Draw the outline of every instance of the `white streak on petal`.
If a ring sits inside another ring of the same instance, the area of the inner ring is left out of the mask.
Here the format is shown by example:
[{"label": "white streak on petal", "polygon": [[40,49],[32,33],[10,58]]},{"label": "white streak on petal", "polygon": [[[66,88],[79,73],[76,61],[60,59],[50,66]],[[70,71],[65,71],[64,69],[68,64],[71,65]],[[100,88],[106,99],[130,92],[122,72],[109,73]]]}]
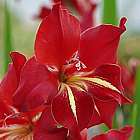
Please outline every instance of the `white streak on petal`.
[{"label": "white streak on petal", "polygon": [[92,82],[96,84],[110,89],[115,91],[119,93],[121,93],[116,87],[109,82],[105,80],[98,78],[94,78],[82,77],[81,80],[84,80]]},{"label": "white streak on petal", "polygon": [[73,113],[75,117],[77,122],[78,122],[77,117],[76,109],[76,105],[75,101],[74,96],[71,89],[67,84],[66,87],[68,92],[68,96],[71,108]]}]

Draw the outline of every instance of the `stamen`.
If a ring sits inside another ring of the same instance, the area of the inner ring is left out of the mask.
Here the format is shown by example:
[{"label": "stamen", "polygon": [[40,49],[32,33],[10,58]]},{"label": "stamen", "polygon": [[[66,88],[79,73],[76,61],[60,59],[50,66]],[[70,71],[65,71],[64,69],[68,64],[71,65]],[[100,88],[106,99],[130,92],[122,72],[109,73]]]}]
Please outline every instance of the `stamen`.
[{"label": "stamen", "polygon": [[118,90],[120,89],[118,89],[113,85],[111,85],[113,84],[107,81],[96,77],[92,78],[88,77],[72,76],[68,81],[70,83],[72,83],[80,81],[84,81],[91,82],[91,83],[99,85],[103,87],[108,88],[115,91],[119,93],[120,93],[122,92]]},{"label": "stamen", "polygon": [[81,81],[77,81],[77,82],[68,83],[68,85],[75,88],[80,91],[85,91],[85,93],[88,89],[88,88],[85,82]]}]

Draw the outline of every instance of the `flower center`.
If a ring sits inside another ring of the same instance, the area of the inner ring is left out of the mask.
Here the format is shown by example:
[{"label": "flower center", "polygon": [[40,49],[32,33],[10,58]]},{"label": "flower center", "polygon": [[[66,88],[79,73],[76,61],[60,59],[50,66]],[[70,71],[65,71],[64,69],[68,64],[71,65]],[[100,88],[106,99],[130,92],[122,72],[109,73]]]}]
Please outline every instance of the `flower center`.
[{"label": "flower center", "polygon": [[63,72],[61,73],[59,78],[60,82],[65,83],[67,82],[67,78],[66,74],[64,74]]},{"label": "flower center", "polygon": [[0,128],[0,139],[13,140],[23,140],[21,139],[28,140],[33,140],[33,135],[32,130],[33,132],[33,126],[30,124],[23,124],[25,125],[19,124],[13,124],[15,125],[11,125],[5,126]]},{"label": "flower center", "polygon": [[[37,113],[30,121],[29,117],[28,119],[27,116],[23,116],[22,114],[18,113],[19,114],[14,114],[9,116],[5,119],[3,121],[4,124],[0,127],[0,139],[9,140],[33,140],[33,135],[34,123],[36,123],[39,119],[41,115],[41,113]],[[7,126],[6,121],[8,121],[8,119],[12,119],[14,118],[16,120],[20,120],[21,123],[9,124]]]}]

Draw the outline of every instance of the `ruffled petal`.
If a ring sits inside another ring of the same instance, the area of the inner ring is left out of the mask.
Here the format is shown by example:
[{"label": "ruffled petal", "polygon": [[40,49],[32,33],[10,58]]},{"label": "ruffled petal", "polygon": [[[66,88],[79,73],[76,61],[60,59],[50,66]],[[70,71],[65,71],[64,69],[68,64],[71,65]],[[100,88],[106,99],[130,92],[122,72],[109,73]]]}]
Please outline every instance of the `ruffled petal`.
[{"label": "ruffled petal", "polygon": [[125,26],[126,18],[122,18],[120,22],[120,26],[118,27],[116,27],[112,25],[101,25],[97,27],[93,28],[91,28],[87,30],[81,34],[81,43],[79,51],[80,60],[90,69],[93,69],[103,64],[108,63],[116,63],[116,59],[118,44],[120,39],[120,35],[126,30]]},{"label": "ruffled petal", "polygon": [[80,35],[80,25],[78,20],[70,14],[68,10],[64,9],[60,4],[57,4],[53,7],[52,11],[49,16],[45,19],[43,21],[40,26],[36,36],[35,45],[35,53],[38,60],[42,63],[56,68],[60,68],[62,65],[66,63],[66,61],[70,59],[70,58],[77,49],[79,47]]}]

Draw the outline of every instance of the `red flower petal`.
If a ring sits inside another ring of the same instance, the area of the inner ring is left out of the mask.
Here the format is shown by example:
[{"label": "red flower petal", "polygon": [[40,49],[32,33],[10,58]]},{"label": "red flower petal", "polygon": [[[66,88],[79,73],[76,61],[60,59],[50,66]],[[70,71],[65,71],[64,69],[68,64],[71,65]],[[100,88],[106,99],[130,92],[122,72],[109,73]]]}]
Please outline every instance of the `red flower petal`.
[{"label": "red flower petal", "polygon": [[50,15],[45,19],[44,19],[39,28],[38,32],[36,36],[35,47],[35,51],[37,59],[42,63],[52,66],[59,67],[61,67],[61,65],[66,63],[66,59],[67,61],[77,49],[79,47],[80,35],[80,26],[78,20],[74,17],[65,9],[59,4],[56,5],[55,4]]},{"label": "red flower petal", "polygon": [[91,69],[96,68],[96,67],[105,63],[116,63],[116,55],[120,36],[125,30],[125,25],[126,19],[124,18],[122,18],[120,22],[120,27],[116,27],[111,25],[101,25],[97,27],[89,29],[81,34],[81,44],[79,53],[81,61],[89,68]]},{"label": "red flower petal", "polygon": [[52,112],[55,119],[58,123],[66,128],[68,128],[70,130],[79,131],[78,128],[77,124],[76,119],[73,112],[72,111],[70,103],[67,92],[63,92],[65,91],[62,92],[54,98],[52,105]]},{"label": "red flower petal", "polygon": [[75,92],[74,90],[73,95],[75,101],[75,103],[73,103],[74,101],[70,101],[72,100],[72,97],[69,97],[69,93],[65,92],[63,92],[56,96],[52,104],[52,110],[55,120],[59,123],[73,132],[73,131],[77,131],[78,127],[81,129],[79,130],[81,130],[86,127],[88,123],[91,118],[93,111],[93,105],[94,105],[91,97],[87,93],[76,91]]},{"label": "red flower petal", "polygon": [[125,94],[131,97],[134,93],[135,85],[135,73],[134,73],[131,71],[130,70],[128,67],[121,65],[120,64],[121,68],[122,79],[122,83],[124,88]]},{"label": "red flower petal", "polygon": [[[82,17],[87,11],[89,11],[92,6],[92,3],[94,3],[90,0],[70,0],[70,2],[71,2],[73,7],[75,7],[76,11],[79,12],[79,13]],[[62,0],[65,1],[67,2],[67,0]]]},{"label": "red flower petal", "polygon": [[91,126],[99,124],[104,123],[110,128],[112,128],[112,123],[115,112],[118,106],[118,103],[114,100],[111,99],[107,101],[101,100],[94,97],[94,99],[97,111],[94,113],[93,114],[91,121],[89,124],[89,127],[93,127]]},{"label": "red flower petal", "polygon": [[9,115],[13,113],[12,107],[11,109],[10,106],[6,103],[5,102],[0,100],[0,122],[1,124],[1,119],[4,119],[5,117],[5,115]]},{"label": "red flower petal", "polygon": [[[45,66],[40,64],[36,61],[34,57],[30,59],[29,59],[24,66],[22,70],[21,76],[20,78],[20,82],[18,87],[16,91],[15,92],[14,97],[13,95],[14,105],[21,111],[26,111],[30,108],[28,108],[27,97],[28,95],[28,100],[31,92],[33,94],[32,90],[34,89],[42,83],[46,81],[46,82],[49,81],[53,83],[57,86],[56,83],[57,83],[55,79],[56,78],[50,77],[52,76]],[[39,95],[44,97],[44,93],[42,96],[41,94]],[[42,98],[40,98],[37,100],[41,99],[42,101]],[[48,94],[47,91],[46,94]],[[37,102],[41,103],[39,101]],[[36,105],[38,104],[36,103],[35,103]],[[38,91],[34,91],[36,92]],[[32,96],[34,95],[30,95]],[[36,94],[38,93],[35,93]]]},{"label": "red flower petal", "polygon": [[19,82],[20,74],[22,68],[26,61],[25,55],[24,57],[23,55],[16,52],[12,52],[11,55],[11,56],[13,63],[9,65],[8,71],[3,79],[0,84],[0,99],[1,97],[3,101],[4,99],[7,103],[8,101],[8,104],[12,104],[13,100],[12,102],[12,97],[17,87]]},{"label": "red flower petal", "polygon": [[10,64],[8,70],[8,71],[5,76],[1,83],[0,84],[0,98],[5,101],[9,104],[12,104],[13,100],[12,102],[12,96],[18,85],[17,77],[15,69],[13,65],[14,64]]},{"label": "red flower petal", "polygon": [[[110,100],[110,97],[117,101],[118,103],[119,104],[128,103],[132,102],[130,100],[125,97],[124,98],[123,92],[123,88],[121,82],[121,71],[119,66],[115,65],[107,64],[108,65],[103,65],[99,67],[96,69],[95,70],[92,76],[93,77],[98,77],[98,78],[108,82],[115,87],[118,91],[112,90],[112,89],[101,86],[95,85],[91,87],[90,88],[90,92],[92,92],[92,95],[98,97],[100,99],[106,100],[108,97]],[[121,92],[118,92],[119,91]]]},{"label": "red flower petal", "polygon": [[128,140],[132,132],[132,127],[128,126],[125,127],[118,131],[119,130],[112,130],[105,134],[102,134],[94,137],[92,140]]},{"label": "red flower petal", "polygon": [[36,126],[34,132],[34,140],[59,140],[59,139],[61,140],[65,140],[67,136],[67,129],[63,128],[57,128],[57,124],[58,125],[54,119],[51,113],[51,108],[49,105],[45,110],[41,116],[41,117]]},{"label": "red flower petal", "polygon": [[39,84],[34,88],[33,89],[30,93],[26,98],[27,105],[29,109],[32,109],[38,107],[40,105],[46,104],[50,104],[53,98],[57,93],[57,86],[53,83],[50,82],[50,81],[47,81],[43,82]]},{"label": "red flower petal", "polygon": [[86,127],[90,120],[93,113],[94,105],[92,98],[91,99],[90,95],[86,95],[88,94],[84,92],[75,92],[73,93],[76,101],[77,111],[78,122],[79,126],[81,129],[81,130]]},{"label": "red flower petal", "polygon": [[81,31],[84,31],[89,28],[94,26],[94,22],[93,15],[95,11],[96,7],[96,4],[92,4],[92,7],[86,12],[84,14],[81,18],[80,22],[81,24]]},{"label": "red flower petal", "polygon": [[[131,101],[125,97],[124,98],[123,91],[123,86],[122,88],[120,73],[121,75],[120,68],[120,67],[116,65],[107,64],[101,66],[96,69],[95,70],[91,77],[98,77],[98,78],[108,82],[115,87],[118,91],[113,90],[113,89],[102,86],[105,83],[103,83],[100,85],[96,84],[96,85],[89,86],[89,91],[91,94],[95,102],[96,108],[97,106],[98,113],[96,112],[95,116],[94,113],[90,124],[88,125],[91,126],[94,124],[104,123],[107,124],[111,129],[112,124],[112,120],[115,112],[119,104],[130,103]],[[107,113],[106,114],[106,109],[109,112]],[[119,91],[121,92],[118,92]]]},{"label": "red flower petal", "polygon": [[26,57],[23,55],[17,52],[11,52],[10,56],[11,56],[12,61],[15,68],[18,79],[19,80],[21,70],[24,65],[26,61]]}]

